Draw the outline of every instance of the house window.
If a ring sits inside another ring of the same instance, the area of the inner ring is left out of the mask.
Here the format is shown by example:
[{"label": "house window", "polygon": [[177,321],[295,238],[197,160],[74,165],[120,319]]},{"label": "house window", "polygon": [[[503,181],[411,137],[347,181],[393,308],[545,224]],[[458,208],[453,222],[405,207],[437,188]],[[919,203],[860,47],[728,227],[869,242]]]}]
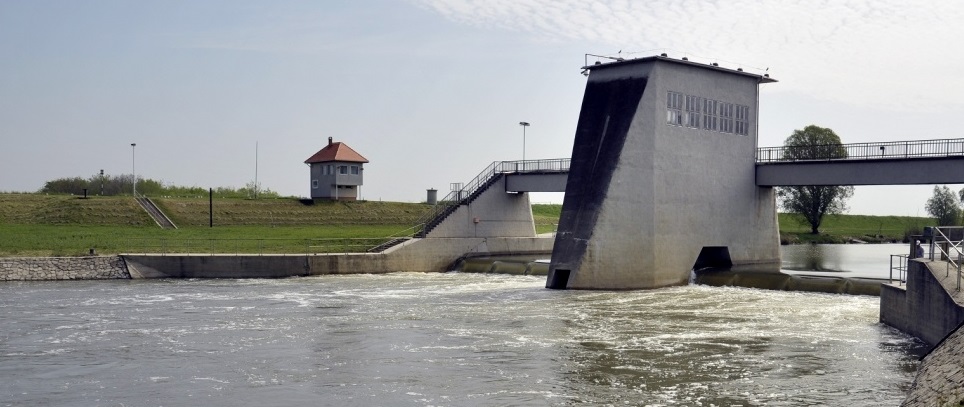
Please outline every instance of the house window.
[{"label": "house window", "polygon": [[667,124],[673,125],[682,126],[683,122],[682,107],[683,109],[683,96],[681,93],[669,91],[667,95]]},{"label": "house window", "polygon": [[719,131],[726,133],[734,133],[734,103],[719,103],[719,117],[720,115]]},{"label": "house window", "polygon": [[735,133],[741,135],[748,135],[749,123],[749,107],[741,105],[736,105],[736,114],[735,129]]},{"label": "house window", "polygon": [[348,174],[348,167],[343,165],[339,166],[338,167],[338,173],[341,174]]},{"label": "house window", "polygon": [[719,102],[711,99],[703,99],[703,129],[713,131],[717,130],[718,116],[718,110]]},{"label": "house window", "polygon": [[700,97],[690,95],[686,95],[685,100],[685,122],[687,127],[696,128],[700,128],[700,111],[702,101]]},{"label": "house window", "polygon": [[333,166],[329,164],[325,166],[325,175],[332,175],[333,173]]},{"label": "house window", "polygon": [[312,189],[318,189],[318,181],[317,179],[313,179],[311,185],[312,185]]},{"label": "house window", "polygon": [[359,173],[359,166],[353,165],[351,166],[350,167],[350,171],[352,175],[358,175]]}]

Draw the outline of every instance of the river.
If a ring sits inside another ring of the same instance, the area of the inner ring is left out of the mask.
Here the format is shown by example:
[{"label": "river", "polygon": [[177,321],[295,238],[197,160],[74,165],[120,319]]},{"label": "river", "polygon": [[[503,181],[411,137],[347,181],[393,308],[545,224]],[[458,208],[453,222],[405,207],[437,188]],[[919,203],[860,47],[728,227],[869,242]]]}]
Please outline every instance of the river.
[{"label": "river", "polygon": [[325,276],[276,280],[193,280],[14,282],[0,284],[0,406],[178,406],[182,405],[463,406],[519,405],[786,406],[813,405],[881,406],[899,404],[913,379],[922,346],[911,338],[878,323],[879,298],[694,285],[649,291],[610,292],[545,290],[545,277],[462,273]]}]

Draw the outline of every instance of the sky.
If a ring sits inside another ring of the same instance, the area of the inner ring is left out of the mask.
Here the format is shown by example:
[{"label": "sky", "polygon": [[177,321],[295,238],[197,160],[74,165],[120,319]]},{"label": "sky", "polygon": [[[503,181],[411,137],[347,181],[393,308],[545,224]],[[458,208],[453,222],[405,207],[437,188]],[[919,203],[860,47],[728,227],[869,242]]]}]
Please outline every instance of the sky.
[{"label": "sky", "polygon": [[[964,137],[956,126],[964,115],[964,55],[959,44],[964,35],[964,1],[750,1],[434,0],[362,1],[0,0],[0,191],[36,191],[52,178],[131,173],[177,186],[242,187],[251,182],[286,196],[309,196],[310,186],[305,160],[333,138],[346,143],[371,161],[366,166],[361,199],[412,202],[424,201],[429,187],[445,193],[453,182],[468,182],[493,161],[542,158],[569,157],[586,79],[580,72],[588,53],[632,58],[660,54],[768,74],[779,82],[760,86],[759,146],[779,146],[795,130],[812,124],[833,129],[845,143]],[[848,205],[852,214],[923,216],[934,186],[857,187]],[[561,202],[561,194],[533,194],[532,202]]]}]

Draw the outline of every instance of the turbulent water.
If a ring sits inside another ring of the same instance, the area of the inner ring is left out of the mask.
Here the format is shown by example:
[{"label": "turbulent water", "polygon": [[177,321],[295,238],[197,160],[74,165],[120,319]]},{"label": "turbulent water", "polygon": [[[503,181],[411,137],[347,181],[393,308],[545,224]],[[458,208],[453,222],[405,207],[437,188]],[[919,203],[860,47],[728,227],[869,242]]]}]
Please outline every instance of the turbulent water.
[{"label": "turbulent water", "polygon": [[557,291],[543,289],[545,277],[450,273],[330,276],[278,280],[188,280],[0,283],[0,406],[70,405],[99,406],[257,405],[402,406],[579,405],[789,406],[812,405],[878,406],[899,404],[913,379],[921,345],[878,323],[879,298],[698,286],[630,292]]}]

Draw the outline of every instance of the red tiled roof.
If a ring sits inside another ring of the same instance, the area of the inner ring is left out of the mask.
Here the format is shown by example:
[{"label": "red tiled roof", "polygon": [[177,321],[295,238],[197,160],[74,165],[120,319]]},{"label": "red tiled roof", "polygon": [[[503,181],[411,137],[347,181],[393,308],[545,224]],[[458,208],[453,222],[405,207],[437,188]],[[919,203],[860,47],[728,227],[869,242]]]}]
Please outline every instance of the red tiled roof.
[{"label": "red tiled roof", "polygon": [[305,161],[306,164],[315,163],[335,161],[349,162],[368,163],[369,161],[344,143],[340,142],[333,142],[317,152]]}]

